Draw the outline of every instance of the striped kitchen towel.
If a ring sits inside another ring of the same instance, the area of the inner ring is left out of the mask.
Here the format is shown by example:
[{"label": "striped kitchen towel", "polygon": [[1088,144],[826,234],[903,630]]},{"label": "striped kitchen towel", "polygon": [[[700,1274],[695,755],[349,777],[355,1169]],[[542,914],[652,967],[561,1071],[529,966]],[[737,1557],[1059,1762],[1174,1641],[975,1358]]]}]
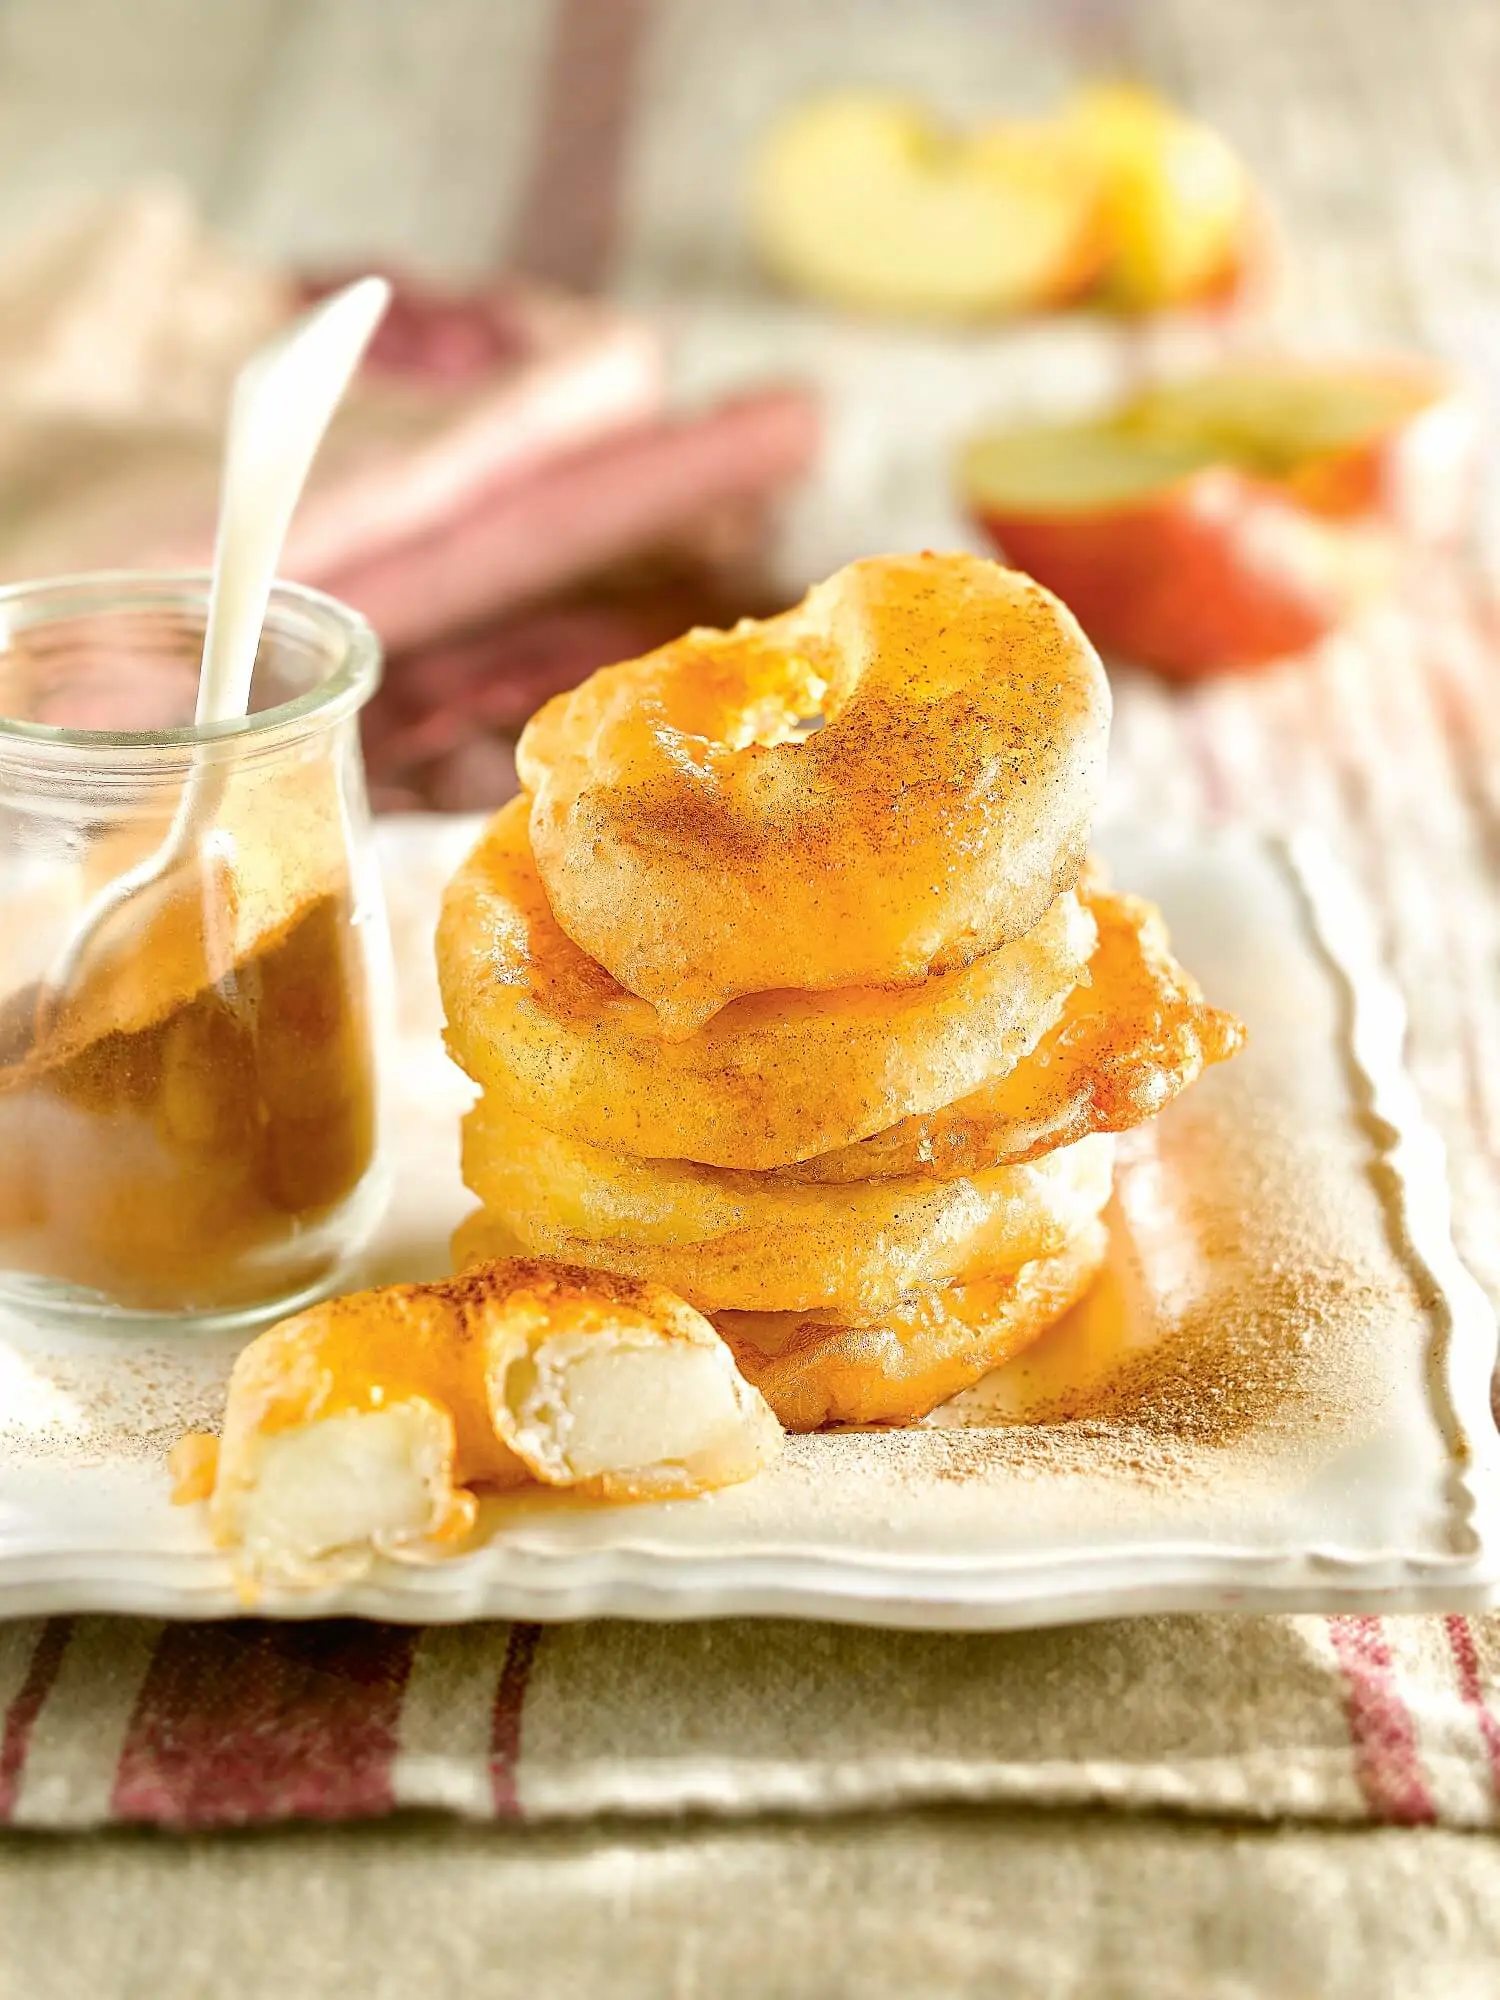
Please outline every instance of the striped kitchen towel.
[{"label": "striped kitchen towel", "polygon": [[16,1828],[76,1828],[117,1822],[204,1829],[298,1819],[356,1820],[414,1808],[538,1823],[594,1815],[812,1813],[951,1802],[1099,1806],[1241,1819],[1493,1826],[1500,1822],[1500,1616],[1431,1618],[1155,1618],[1027,1634],[968,1636],[873,1632],[786,1622],[402,1628],[347,1622],[162,1626],[92,1617],[0,1625],[0,1821]]}]

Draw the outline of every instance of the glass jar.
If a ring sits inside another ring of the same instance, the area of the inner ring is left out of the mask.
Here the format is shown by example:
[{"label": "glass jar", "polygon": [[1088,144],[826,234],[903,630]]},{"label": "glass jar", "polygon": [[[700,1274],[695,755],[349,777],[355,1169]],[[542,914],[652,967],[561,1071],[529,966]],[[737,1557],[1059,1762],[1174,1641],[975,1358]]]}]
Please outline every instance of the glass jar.
[{"label": "glass jar", "polygon": [[[204,576],[91,575],[0,590],[0,1302],[32,1311],[245,1323],[290,1310],[323,1292],[377,1222],[386,1194],[377,1138],[376,1052],[390,995],[389,950],[359,748],[358,713],[380,679],[379,643],[357,615],[314,591],[278,585],[263,632],[247,718],[201,729],[191,725],[207,607]],[[90,900],[127,869],[170,863],[101,924],[71,970],[61,956]]]}]

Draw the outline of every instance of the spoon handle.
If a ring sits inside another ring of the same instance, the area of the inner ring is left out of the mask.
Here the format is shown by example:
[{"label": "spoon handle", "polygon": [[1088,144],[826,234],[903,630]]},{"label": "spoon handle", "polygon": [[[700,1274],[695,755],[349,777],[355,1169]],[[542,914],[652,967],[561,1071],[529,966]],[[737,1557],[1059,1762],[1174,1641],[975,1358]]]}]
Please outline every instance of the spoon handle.
[{"label": "spoon handle", "polygon": [[223,471],[213,576],[195,718],[200,727],[245,715],[260,635],[291,518],[327,426],[388,303],[390,288],[382,278],[365,278],[345,288],[298,321],[241,372],[233,391]]},{"label": "spoon handle", "polygon": [[[232,396],[211,589],[195,716],[199,728],[236,720],[246,715],[260,638],[288,526],[315,454],[390,297],[389,284],[369,277],[346,287],[302,318],[240,370]],[[37,1005],[38,1035],[78,976],[91,943],[112,915],[184,862],[218,812],[227,780],[228,760],[216,746],[199,745],[170,826],[159,847],[105,885],[81,911],[52,965]]]}]

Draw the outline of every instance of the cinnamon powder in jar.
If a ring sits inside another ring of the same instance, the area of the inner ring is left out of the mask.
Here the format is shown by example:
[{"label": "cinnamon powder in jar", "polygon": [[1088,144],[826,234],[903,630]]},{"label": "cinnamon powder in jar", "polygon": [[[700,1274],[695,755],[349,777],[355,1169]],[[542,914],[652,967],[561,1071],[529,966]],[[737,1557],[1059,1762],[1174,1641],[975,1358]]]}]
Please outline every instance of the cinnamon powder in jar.
[{"label": "cinnamon powder in jar", "polygon": [[[102,968],[31,1047],[21,1019],[0,1027],[0,1267],[93,1290],[131,1311],[224,1310],[315,1283],[336,1258],[336,1248],[318,1228],[356,1188],[374,1158],[374,1060],[366,977],[346,885],[306,895],[245,954],[216,969],[212,933],[236,899],[232,880],[189,884],[115,968]],[[34,1010],[34,997],[18,993],[9,1004],[12,1017]]]},{"label": "cinnamon powder in jar", "polygon": [[[191,722],[209,606],[200,575],[108,575],[60,578],[0,590],[0,1228],[0,1304],[85,1315],[140,1314],[204,1321],[289,1310],[333,1277],[375,1226],[384,1186],[377,1142],[375,1043],[391,977],[359,744],[359,713],[380,680],[379,643],[356,613],[292,584],[273,587],[260,636],[245,719],[202,731]],[[132,891],[98,921],[101,892],[124,882]]]}]

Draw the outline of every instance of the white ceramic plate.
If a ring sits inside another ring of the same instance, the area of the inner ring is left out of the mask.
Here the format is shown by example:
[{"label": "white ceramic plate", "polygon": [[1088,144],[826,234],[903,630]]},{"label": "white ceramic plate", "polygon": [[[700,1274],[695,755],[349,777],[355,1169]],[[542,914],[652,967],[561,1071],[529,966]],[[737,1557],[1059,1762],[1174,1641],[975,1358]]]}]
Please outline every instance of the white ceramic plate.
[{"label": "white ceramic plate", "polygon": [[[1034,1349],[915,1429],[793,1438],[779,1468],[742,1488],[677,1506],[607,1510],[537,1496],[490,1504],[485,1545],[455,1562],[381,1566],[352,1587],[264,1602],[276,1614],[348,1613],[399,1620],[786,1613],[885,1624],[983,1628],[1160,1609],[1469,1608],[1492,1601],[1499,1576],[1497,1441],[1488,1406],[1496,1330],[1483,1295],[1453,1254],[1442,1156],[1401,1068],[1402,1015],[1351,893],[1319,850],[1236,839],[1205,846],[1130,838],[1113,843],[1119,879],[1163,902],[1184,961],[1251,1025],[1251,1046],[1122,1147],[1112,1267],[1092,1299]],[[240,1609],[196,1512],[169,1506],[162,1455],[181,1429],[215,1416],[229,1355],[221,1344],[65,1333],[13,1320],[0,1322],[0,1612],[123,1610],[187,1618]],[[468,1206],[456,1173],[456,1126],[467,1088],[438,1051],[429,937],[437,887],[473,832],[463,824],[408,819],[383,829],[402,982],[401,1041],[393,1078],[398,1194],[368,1269],[381,1277],[442,1270],[447,1232]]]}]

